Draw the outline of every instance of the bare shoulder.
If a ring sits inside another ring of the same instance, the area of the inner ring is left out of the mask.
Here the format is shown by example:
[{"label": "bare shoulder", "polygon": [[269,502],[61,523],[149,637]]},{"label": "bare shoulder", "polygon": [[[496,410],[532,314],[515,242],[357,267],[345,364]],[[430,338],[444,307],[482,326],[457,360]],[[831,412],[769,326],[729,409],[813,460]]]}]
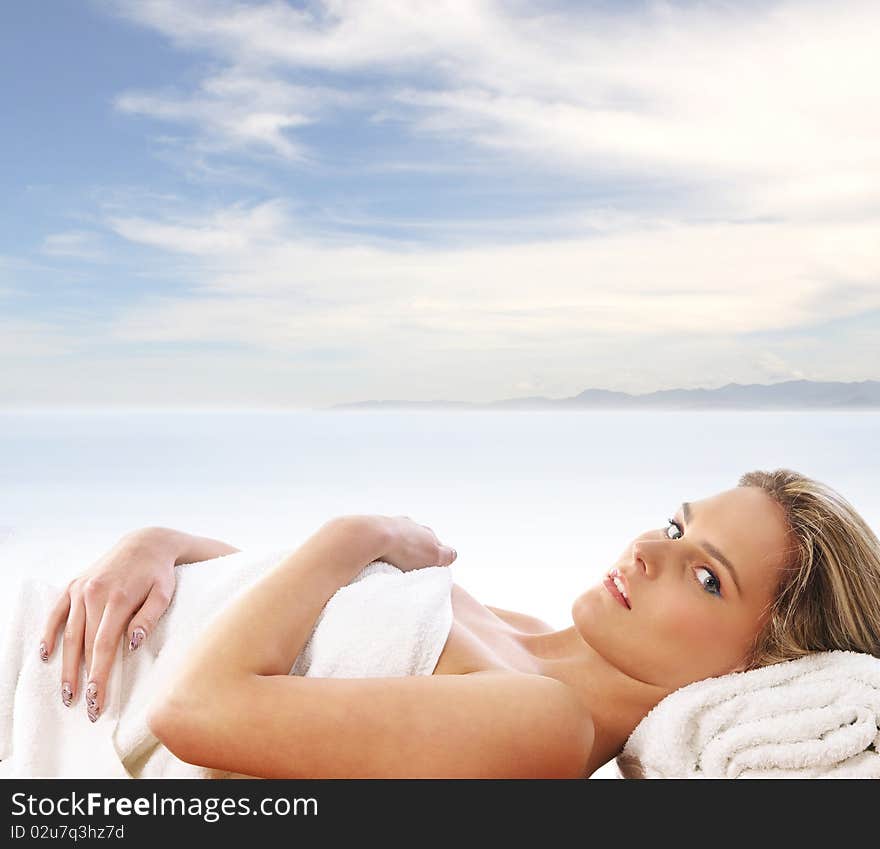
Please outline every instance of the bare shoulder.
[{"label": "bare shoulder", "polygon": [[555,630],[552,626],[536,617],[523,613],[485,605],[473,596],[463,587],[457,583],[453,583],[453,605],[457,608],[457,601],[463,611],[484,615],[487,610],[506,623],[519,630],[529,633],[542,633]]},{"label": "bare shoulder", "polygon": [[527,614],[495,607],[487,606],[487,609],[504,621],[516,628],[529,633],[542,633],[555,630],[552,626],[536,617]]}]

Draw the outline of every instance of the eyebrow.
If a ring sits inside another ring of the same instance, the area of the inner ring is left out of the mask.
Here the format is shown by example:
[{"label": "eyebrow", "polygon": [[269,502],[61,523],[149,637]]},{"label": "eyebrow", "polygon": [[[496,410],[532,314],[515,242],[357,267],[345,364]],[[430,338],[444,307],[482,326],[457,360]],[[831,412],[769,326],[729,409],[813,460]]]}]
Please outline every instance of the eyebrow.
[{"label": "eyebrow", "polygon": [[[741,597],[742,591],[738,579],[736,570],[733,565],[719,549],[707,541],[701,541],[700,545],[727,569]],[[689,502],[683,502],[681,506],[684,518],[685,527],[691,521],[692,515],[691,506]]]}]

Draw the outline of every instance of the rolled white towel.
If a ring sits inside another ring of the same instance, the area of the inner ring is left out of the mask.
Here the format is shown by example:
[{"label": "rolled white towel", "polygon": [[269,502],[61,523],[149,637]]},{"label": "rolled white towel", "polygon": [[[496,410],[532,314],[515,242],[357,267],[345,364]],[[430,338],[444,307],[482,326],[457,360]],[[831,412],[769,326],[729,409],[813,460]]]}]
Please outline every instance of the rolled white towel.
[{"label": "rolled white towel", "polygon": [[880,660],[872,655],[848,651],[819,652],[786,662],[696,682],[675,691],[658,703],[633,731],[616,761],[623,778],[880,778]]}]

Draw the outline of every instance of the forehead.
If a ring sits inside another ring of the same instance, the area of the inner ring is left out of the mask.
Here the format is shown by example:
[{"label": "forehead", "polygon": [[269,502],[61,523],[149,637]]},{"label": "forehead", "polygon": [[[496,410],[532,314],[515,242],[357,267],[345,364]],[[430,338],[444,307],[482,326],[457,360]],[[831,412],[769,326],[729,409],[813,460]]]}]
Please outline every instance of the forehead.
[{"label": "forehead", "polygon": [[719,548],[735,566],[742,580],[769,584],[775,580],[777,570],[786,563],[789,543],[789,529],[782,506],[759,487],[736,487],[704,499],[691,501],[691,523],[688,527],[695,535]]}]

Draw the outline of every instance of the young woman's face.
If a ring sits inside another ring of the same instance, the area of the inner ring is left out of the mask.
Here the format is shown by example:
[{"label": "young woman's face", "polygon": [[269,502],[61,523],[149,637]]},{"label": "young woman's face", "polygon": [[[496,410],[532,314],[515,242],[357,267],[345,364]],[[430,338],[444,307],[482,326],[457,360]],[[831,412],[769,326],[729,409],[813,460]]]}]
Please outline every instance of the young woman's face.
[{"label": "young woman's face", "polygon": [[629,606],[622,604],[603,580],[577,598],[572,607],[573,623],[584,640],[605,659],[635,679],[672,689],[739,669],[766,617],[788,556],[788,528],[782,508],[758,487],[737,487],[706,499],[691,502],[686,515],[679,505],[672,516],[678,523],[647,531],[631,542],[615,565],[624,584]]}]

